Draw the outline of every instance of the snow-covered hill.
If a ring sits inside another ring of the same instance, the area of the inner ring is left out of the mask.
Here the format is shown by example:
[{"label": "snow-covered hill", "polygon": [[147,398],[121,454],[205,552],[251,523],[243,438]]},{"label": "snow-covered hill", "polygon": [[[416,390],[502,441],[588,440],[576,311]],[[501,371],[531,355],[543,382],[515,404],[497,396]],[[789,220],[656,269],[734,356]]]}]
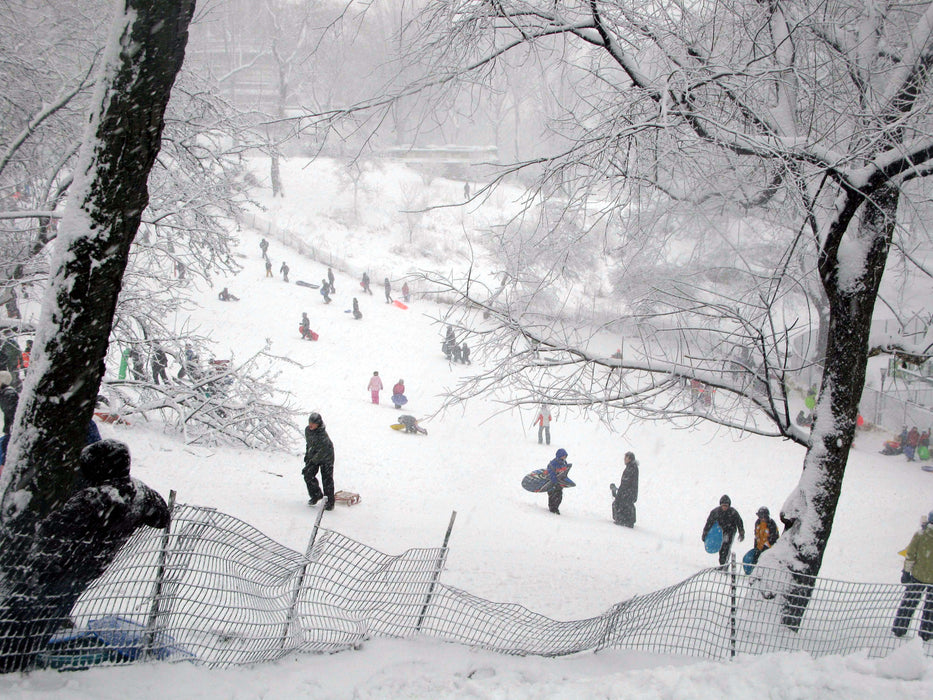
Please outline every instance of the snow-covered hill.
[{"label": "snow-covered hill", "polygon": [[[726,492],[750,528],[761,504],[776,512],[798,479],[804,453],[796,445],[727,433],[708,425],[681,431],[661,423],[635,424],[622,415],[609,427],[562,410],[556,417],[550,446],[538,445],[530,413],[479,400],[424,422],[429,436],[411,436],[388,429],[400,414],[388,401],[391,385],[402,377],[410,401],[405,411],[421,417],[434,415],[444,391],[470,374],[471,366],[448,363],[439,349],[444,328],[434,320],[444,310],[428,300],[414,299],[406,311],[385,302],[379,282],[430,262],[407,257],[406,230],[392,198],[372,195],[366,217],[382,226],[335,225],[308,213],[349,196],[338,179],[294,163],[286,179],[286,196],[262,213],[270,227],[240,231],[241,274],[220,281],[242,301],[220,303],[213,288],[200,290],[192,320],[213,335],[217,357],[244,357],[271,341],[271,351],[293,361],[282,366],[281,382],[304,412],[320,411],[336,447],[336,487],[360,492],[362,503],[324,514],[326,526],[389,553],[441,543],[452,510],[457,512],[444,582],[495,601],[514,602],[558,619],[583,618],[635,595],[669,586],[714,563],[698,541],[705,516]],[[374,640],[360,650],[326,657],[298,657],[256,668],[219,672],[174,665],[95,670],[80,674],[37,673],[28,679],[0,676],[0,695],[6,698],[163,697],[167,691],[178,697],[452,698],[457,697],[702,697],[841,698],[880,694],[927,698],[933,690],[933,665],[915,640],[887,660],[821,659],[786,654],[742,660],[728,665],[618,652],[556,660],[511,658],[423,641]],[[103,425],[102,432],[130,443],[134,474],[165,494],[175,488],[180,502],[211,506],[245,520],[278,541],[303,551],[314,520],[301,477],[303,442],[300,434],[278,454],[226,448],[190,448],[152,423],[129,426]],[[933,509],[933,475],[899,458],[877,454],[884,435],[864,433],[856,440],[823,575],[844,580],[897,582],[904,548],[921,514]],[[287,248],[279,232],[323,238],[339,255],[334,302],[325,305],[318,292],[266,276],[258,242],[266,235],[274,271],[287,260],[292,280],[321,281],[327,266]],[[568,450],[577,487],[567,491],[560,517],[547,512],[545,496],[524,492],[518,484],[526,472],[544,466],[559,446]],[[621,529],[611,522],[609,483],[619,479],[624,451],[633,450],[642,464],[637,528]],[[386,386],[380,405],[372,405],[366,385],[375,370]],[[300,341],[296,325],[305,310],[320,341]],[[374,295],[362,295],[357,273],[370,270]],[[460,193],[463,183],[434,182],[428,200],[437,187]],[[357,322],[347,311],[356,296],[364,316]],[[489,205],[481,215],[489,221],[506,214]]]}]

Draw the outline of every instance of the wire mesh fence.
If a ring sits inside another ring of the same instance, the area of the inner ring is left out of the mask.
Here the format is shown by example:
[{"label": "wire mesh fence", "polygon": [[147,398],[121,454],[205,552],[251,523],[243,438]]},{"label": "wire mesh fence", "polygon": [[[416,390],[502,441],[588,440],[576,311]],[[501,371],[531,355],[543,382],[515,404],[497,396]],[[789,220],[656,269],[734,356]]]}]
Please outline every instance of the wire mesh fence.
[{"label": "wire mesh fence", "polygon": [[[822,579],[804,581],[808,603],[798,625],[787,625],[787,601],[800,594],[800,581],[790,581],[785,571],[758,568],[748,577],[738,568],[704,570],[674,586],[613,605],[601,615],[581,620],[557,621],[516,604],[492,602],[439,582],[447,551],[445,547],[414,549],[392,556],[316,525],[305,554],[283,547],[241,520],[211,509],[176,505],[169,531],[140,531],[127,543],[107,571],[86,590],[70,612],[71,624],[37,643],[37,666],[63,669],[150,659],[191,662],[212,667],[227,667],[273,660],[299,652],[332,652],[354,647],[372,636],[406,638],[425,636],[509,654],[554,656],[612,648],[718,659],[777,651],[803,651],[816,655],[862,652],[881,657],[916,635],[922,612],[907,620],[903,637],[894,636],[891,629],[906,587],[892,584],[861,584]],[[933,636],[933,601],[928,609],[928,636]],[[0,608],[0,630],[18,629],[7,625]],[[0,663],[8,644],[0,637]]]}]

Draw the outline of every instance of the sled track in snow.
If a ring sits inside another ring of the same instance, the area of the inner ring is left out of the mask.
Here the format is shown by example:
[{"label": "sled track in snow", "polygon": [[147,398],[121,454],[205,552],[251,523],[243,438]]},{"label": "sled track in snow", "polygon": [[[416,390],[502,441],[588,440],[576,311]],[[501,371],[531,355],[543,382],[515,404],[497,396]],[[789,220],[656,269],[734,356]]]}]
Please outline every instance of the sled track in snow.
[{"label": "sled track in snow", "polygon": [[[282,546],[243,521],[211,509],[178,505],[168,532],[139,532],[122,550],[108,571],[85,592],[71,614],[76,627],[58,637],[39,658],[48,666],[61,668],[153,658],[222,667],[269,661],[300,652],[332,652],[355,647],[372,637],[429,637],[509,654],[554,656],[605,649],[625,649],[717,659],[779,651],[803,651],[816,656],[864,651],[871,656],[883,656],[915,636],[921,610],[917,610],[905,637],[893,637],[890,628],[905,587],[891,584],[863,584],[814,579],[811,600],[796,632],[781,622],[785,572],[759,570],[760,578],[746,577],[733,564],[732,571],[704,570],[677,585],[616,604],[597,617],[559,622],[515,604],[491,602],[440,582],[447,551],[443,548],[412,549],[393,557],[327,529],[317,527],[305,555]],[[932,642],[925,645],[926,655],[933,655]]]}]

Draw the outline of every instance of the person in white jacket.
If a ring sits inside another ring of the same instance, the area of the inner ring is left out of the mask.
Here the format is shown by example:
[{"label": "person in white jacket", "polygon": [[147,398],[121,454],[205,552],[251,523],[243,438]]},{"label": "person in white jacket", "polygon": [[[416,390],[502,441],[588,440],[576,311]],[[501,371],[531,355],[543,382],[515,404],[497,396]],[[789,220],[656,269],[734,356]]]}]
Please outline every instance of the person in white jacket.
[{"label": "person in white jacket", "polygon": [[548,404],[541,404],[538,415],[535,420],[535,424],[538,425],[538,444],[542,444],[542,435],[546,440],[546,444],[550,446],[550,423],[552,419],[550,408]]}]

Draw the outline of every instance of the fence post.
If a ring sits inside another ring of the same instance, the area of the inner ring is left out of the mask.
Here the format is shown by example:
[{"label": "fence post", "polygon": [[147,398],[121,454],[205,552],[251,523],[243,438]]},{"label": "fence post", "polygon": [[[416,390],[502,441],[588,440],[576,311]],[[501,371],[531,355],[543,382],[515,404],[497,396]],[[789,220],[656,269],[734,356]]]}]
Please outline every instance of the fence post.
[{"label": "fence post", "polygon": [[297,578],[292,594],[287,613],[283,631],[280,643],[280,650],[284,651],[288,640],[290,630],[297,616],[296,612],[298,600],[308,568],[310,561],[311,554],[322,517],[324,511],[323,504],[327,502],[325,498],[321,502],[308,544],[306,548],[305,559]]},{"label": "fence post", "polygon": [[174,508],[176,496],[176,490],[170,490],[167,506],[170,514],[169,522],[164,529],[161,539],[159,555],[156,572],[156,577],[153,589],[150,611],[147,621],[145,639],[143,651],[143,659],[151,655],[156,633],[155,627],[159,616],[161,612],[160,605],[162,591],[165,575],[165,569],[170,532],[172,524],[172,515]]},{"label": "fence post", "polygon": [[736,558],[734,552],[730,552],[730,657],[734,658],[736,654],[736,631],[737,603]]},{"label": "fence post", "polygon": [[431,583],[416,625],[416,632],[420,632],[422,627],[425,616],[430,603],[433,596],[443,563],[445,559],[449,541],[456,516],[456,511],[452,511],[451,516],[438,561],[433,574]]}]

